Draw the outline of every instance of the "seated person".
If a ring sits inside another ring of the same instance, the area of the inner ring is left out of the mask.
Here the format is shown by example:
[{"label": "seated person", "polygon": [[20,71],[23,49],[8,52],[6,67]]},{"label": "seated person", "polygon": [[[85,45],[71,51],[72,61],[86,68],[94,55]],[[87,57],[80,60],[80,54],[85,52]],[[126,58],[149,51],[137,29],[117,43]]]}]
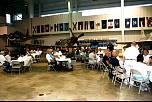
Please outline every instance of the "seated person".
[{"label": "seated person", "polygon": [[[149,66],[144,63],[143,62],[144,59],[142,54],[139,54],[137,57],[137,63],[136,61],[133,65],[133,69],[137,70],[141,73],[145,80],[147,77],[147,73],[148,71],[152,72],[151,69],[152,71],[151,66]],[[130,83],[133,84],[132,80]],[[140,76],[139,78],[141,78]],[[137,78],[138,78],[138,77],[137,76]],[[151,80],[152,80],[152,79],[151,78]]]},{"label": "seated person", "polygon": [[109,59],[110,61],[109,57],[110,59],[110,51],[106,50],[105,55],[103,57],[103,63],[107,66],[111,65],[110,64]]},{"label": "seated person", "polygon": [[71,60],[75,60],[75,52],[70,48],[69,47],[69,51],[66,56],[67,58],[71,58]]},{"label": "seated person", "polygon": [[151,66],[152,66],[152,56],[150,56],[149,59],[148,65]]},{"label": "seated person", "polygon": [[116,50],[113,50],[112,52],[112,56],[111,56],[109,61],[113,68],[114,67],[115,69],[116,66],[120,66],[119,61],[117,58],[118,54]]},{"label": "seated person", "polygon": [[103,56],[104,55],[104,51],[100,48],[98,48],[98,50],[97,54]]},{"label": "seated person", "polygon": [[[67,62],[68,68],[68,69],[72,70],[73,69],[71,63],[71,59],[70,58],[66,58],[66,56],[64,56],[64,55],[60,53],[59,56],[55,54],[54,55],[57,62],[58,60],[58,64],[62,66],[60,67],[63,67],[62,64],[61,60],[62,61],[67,61],[66,64]],[[59,62],[60,62],[60,63],[59,64]]]},{"label": "seated person", "polygon": [[54,68],[58,70],[57,62],[56,61],[53,54],[53,49],[51,48],[47,50],[46,58],[48,62],[48,64],[50,64],[54,66]]},{"label": "seated person", "polygon": [[108,75],[111,80],[113,76],[112,73],[112,66],[110,62],[110,51],[108,50],[107,49],[103,58],[103,62],[107,67],[109,71],[109,75]]},{"label": "seated person", "polygon": [[38,55],[41,55],[42,53],[42,49],[41,51],[38,47],[35,53]]},{"label": "seated person", "polygon": [[93,49],[89,55],[89,64],[97,64],[97,57],[94,50]]},{"label": "seated person", "polygon": [[149,51],[146,49],[143,50],[143,55],[144,59],[143,62],[147,64],[148,64],[150,55],[149,56]]},{"label": "seated person", "polygon": [[9,73],[10,71],[11,73],[11,67],[12,69],[11,62],[11,56],[9,55],[9,51],[5,51],[5,56],[1,55],[1,63],[2,63],[4,67],[4,71]]}]

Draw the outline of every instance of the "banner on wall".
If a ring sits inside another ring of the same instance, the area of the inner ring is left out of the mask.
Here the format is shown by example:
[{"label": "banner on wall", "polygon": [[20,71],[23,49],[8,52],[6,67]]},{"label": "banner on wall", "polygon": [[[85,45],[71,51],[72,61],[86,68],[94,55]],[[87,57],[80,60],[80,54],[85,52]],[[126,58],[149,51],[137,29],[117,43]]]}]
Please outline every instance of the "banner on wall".
[{"label": "banner on wall", "polygon": [[83,30],[83,22],[78,22],[78,30]]},{"label": "banner on wall", "polygon": [[[106,19],[102,20],[100,21],[102,22],[88,21],[80,21],[71,23],[73,24],[72,26],[74,31],[81,30],[88,30],[97,29],[95,30],[100,29],[111,29],[120,28],[120,19],[111,19],[105,20]],[[52,32],[65,31],[69,31],[69,23],[57,23],[59,24],[54,24],[38,25],[34,25],[32,28],[33,35],[34,34],[39,33]],[[130,28],[139,27],[137,26],[142,27],[152,27],[152,17],[140,17],[138,18],[125,18],[125,28]]]}]

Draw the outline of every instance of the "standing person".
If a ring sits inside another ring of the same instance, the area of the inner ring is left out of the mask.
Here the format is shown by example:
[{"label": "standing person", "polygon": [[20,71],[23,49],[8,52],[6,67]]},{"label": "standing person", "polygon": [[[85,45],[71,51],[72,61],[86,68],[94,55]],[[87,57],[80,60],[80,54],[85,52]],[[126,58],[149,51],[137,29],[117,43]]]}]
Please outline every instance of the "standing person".
[{"label": "standing person", "polygon": [[136,47],[136,43],[134,40],[131,44],[131,47],[126,48],[125,52],[124,53],[124,68],[126,69],[126,73],[128,77],[130,74],[130,69],[134,66],[132,66],[135,62],[136,64],[137,58],[137,56],[140,54],[138,48]]}]

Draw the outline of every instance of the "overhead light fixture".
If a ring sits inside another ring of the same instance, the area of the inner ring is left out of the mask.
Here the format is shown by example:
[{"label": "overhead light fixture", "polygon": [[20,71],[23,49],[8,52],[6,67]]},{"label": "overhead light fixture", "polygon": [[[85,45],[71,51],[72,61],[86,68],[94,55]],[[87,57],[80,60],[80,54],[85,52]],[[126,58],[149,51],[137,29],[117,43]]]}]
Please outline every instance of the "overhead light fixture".
[{"label": "overhead light fixture", "polygon": [[[82,16],[87,16],[100,15],[105,15],[113,13],[117,11],[118,13],[121,9],[121,7],[111,7],[113,8],[108,8],[94,9],[86,10],[78,11],[82,13]],[[125,6],[125,8],[139,7],[146,6],[152,6],[152,4],[144,4],[142,5],[135,5],[129,6]]]}]

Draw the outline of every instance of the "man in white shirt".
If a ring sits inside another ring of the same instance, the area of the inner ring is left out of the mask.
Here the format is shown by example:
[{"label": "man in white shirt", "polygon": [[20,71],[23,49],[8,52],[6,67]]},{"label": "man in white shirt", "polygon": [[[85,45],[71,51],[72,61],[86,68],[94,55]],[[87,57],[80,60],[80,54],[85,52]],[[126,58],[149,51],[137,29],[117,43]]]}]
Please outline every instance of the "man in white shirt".
[{"label": "man in white shirt", "polygon": [[131,47],[127,48],[126,49],[124,53],[124,68],[126,69],[126,73],[129,77],[130,73],[130,69],[131,69],[133,64],[137,61],[137,56],[139,55],[139,51],[137,47],[136,48],[136,43],[134,40],[131,45]]},{"label": "man in white shirt", "polygon": [[[139,54],[137,57],[137,62],[136,62],[133,64],[131,69],[135,69],[135,70],[139,71],[145,80],[148,79],[148,73],[149,71],[150,73],[149,80],[148,80],[147,81],[148,84],[150,79],[151,82],[152,80],[152,73],[151,75],[152,71],[152,66],[149,66],[144,63],[143,62],[144,59],[142,54]],[[141,80],[142,77],[138,75],[136,75],[134,76],[138,79],[136,80]],[[134,82],[131,80],[130,79],[130,83],[132,86]],[[142,90],[144,90],[144,87],[142,87]]]},{"label": "man in white shirt", "polygon": [[97,53],[98,55],[102,55],[103,57],[104,51],[100,48],[98,48],[98,52]]},{"label": "man in white shirt", "polygon": [[54,56],[53,53],[53,49],[51,48],[47,50],[46,58],[48,62],[48,64],[49,64],[53,65],[56,70],[58,70],[57,61],[56,61]]},{"label": "man in white shirt", "polygon": [[97,57],[94,50],[92,50],[92,51],[89,55],[89,64],[97,64]]},{"label": "man in white shirt", "polygon": [[6,58],[2,55],[0,55],[0,64],[2,65],[6,60]]}]

